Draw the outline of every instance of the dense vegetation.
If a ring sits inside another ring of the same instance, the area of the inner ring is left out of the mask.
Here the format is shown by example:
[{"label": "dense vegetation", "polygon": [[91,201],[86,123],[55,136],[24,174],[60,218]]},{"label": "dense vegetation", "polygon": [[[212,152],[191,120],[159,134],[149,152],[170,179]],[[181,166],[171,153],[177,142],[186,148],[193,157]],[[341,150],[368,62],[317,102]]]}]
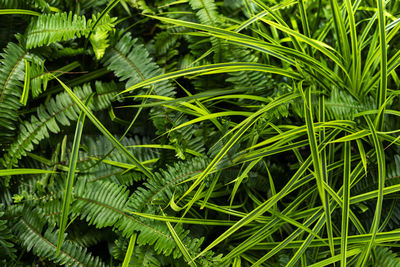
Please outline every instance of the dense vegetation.
[{"label": "dense vegetation", "polygon": [[400,207],[398,202],[400,187],[399,89],[400,41],[400,1],[396,0],[155,0],[0,0],[0,44],[2,50],[0,64],[0,263],[4,266],[360,266],[400,266]]}]

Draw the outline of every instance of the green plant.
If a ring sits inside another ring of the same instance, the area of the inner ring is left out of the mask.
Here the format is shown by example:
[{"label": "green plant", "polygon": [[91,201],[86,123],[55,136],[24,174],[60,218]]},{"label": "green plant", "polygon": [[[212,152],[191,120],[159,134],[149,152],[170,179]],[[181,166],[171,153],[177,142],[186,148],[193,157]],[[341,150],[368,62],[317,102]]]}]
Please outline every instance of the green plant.
[{"label": "green plant", "polygon": [[0,1],[0,19],[5,26],[7,20],[18,21],[16,28],[2,31],[4,43],[0,69],[0,165],[2,210],[0,220],[0,254],[10,266],[24,265],[127,266],[396,266],[398,262],[399,221],[398,194],[400,189],[399,130],[398,67],[400,63],[398,1],[338,0],[231,1],[198,0],[180,1],[47,1]]}]

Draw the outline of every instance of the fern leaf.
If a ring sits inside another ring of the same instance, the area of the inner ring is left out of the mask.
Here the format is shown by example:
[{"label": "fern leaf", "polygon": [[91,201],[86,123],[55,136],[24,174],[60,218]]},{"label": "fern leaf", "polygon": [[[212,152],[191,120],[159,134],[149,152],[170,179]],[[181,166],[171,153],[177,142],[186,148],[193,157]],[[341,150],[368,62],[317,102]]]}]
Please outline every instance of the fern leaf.
[{"label": "fern leaf", "polygon": [[[126,89],[142,81],[162,74],[162,71],[156,63],[154,63],[144,45],[140,44],[138,40],[131,37],[130,34],[125,34],[115,45],[111,47],[104,57],[102,62],[110,70],[114,71],[115,75],[119,77],[121,81],[126,81]],[[175,96],[175,89],[169,81],[162,81],[154,85],[153,94],[171,97]]]},{"label": "fern leaf", "polygon": [[[102,17],[100,21],[97,23],[93,33],[91,35],[89,39],[96,57],[98,60],[102,58],[103,57],[106,50],[109,46],[109,39],[108,41],[109,33],[114,29],[116,18],[111,18],[107,13],[106,15]],[[88,25],[89,24],[91,24],[97,21],[101,13],[99,13],[98,16],[93,15],[91,22],[89,19]]]},{"label": "fern leaf", "polygon": [[2,218],[4,214],[3,209],[3,205],[0,205],[0,258],[3,259],[7,259],[7,258],[11,259],[15,259],[16,258],[15,253],[16,251],[13,244],[10,242],[13,237],[11,232],[9,228],[8,229],[7,221],[3,219]]},{"label": "fern leaf", "polygon": [[378,246],[375,250],[376,255],[375,260],[375,265],[373,266],[382,267],[400,267],[400,258],[398,254],[392,251],[385,247],[383,247]]},{"label": "fern leaf", "polygon": [[77,37],[86,36],[89,34],[89,30],[87,26],[86,20],[84,16],[73,15],[71,11],[68,15],[65,11],[64,13],[48,14],[44,14],[37,18],[29,25],[26,33],[27,39],[26,45],[27,49],[29,49],[41,46],[48,45],[55,42],[64,41]]},{"label": "fern leaf", "polygon": [[[81,163],[78,165],[78,169],[82,170],[80,173],[80,179],[84,179],[89,183],[100,180],[108,180],[120,185],[132,185],[136,182],[147,178],[144,174],[138,171],[131,170],[126,173],[127,169],[122,168],[109,164],[103,163],[97,165],[98,161],[102,159],[115,162],[131,164],[130,163],[126,156],[113,149],[112,145],[103,135],[95,139],[91,138],[84,138],[82,142],[86,147],[85,152],[81,152],[80,159]],[[130,151],[136,155],[139,161],[143,162],[148,161],[154,161],[158,160],[157,150],[142,148],[132,148],[128,146],[145,144],[151,142],[145,138],[136,137],[132,138],[125,138],[120,141]],[[114,151],[110,154],[104,158],[110,151]]]},{"label": "fern leaf", "polygon": [[[12,144],[1,161],[4,167],[8,167],[15,166],[20,158],[26,155],[26,152],[32,151],[34,149],[34,145],[39,143],[42,140],[49,137],[49,132],[56,134],[61,131],[60,126],[69,126],[71,121],[76,121],[78,117],[80,109],[65,91],[59,94],[54,98],[50,100],[46,106],[42,105],[38,108],[36,116],[32,115],[30,121],[25,121],[21,124],[20,133],[18,136],[17,141]],[[103,86],[100,82],[96,82],[96,88],[99,90],[103,90],[108,91],[100,94],[100,96],[96,96],[89,107],[96,111],[107,108],[110,104],[114,93],[116,89],[116,85],[111,83],[111,84]],[[83,85],[85,86],[75,88],[75,94],[83,100],[93,92],[89,85]]]},{"label": "fern leaf", "polygon": [[155,173],[154,179],[150,180],[144,184],[144,187],[139,187],[131,196],[128,203],[129,210],[137,212],[150,213],[158,213],[159,207],[153,203],[161,205],[167,205],[175,192],[176,195],[184,191],[186,187],[182,186],[176,187],[177,184],[201,172],[207,166],[208,160],[203,158],[194,158],[183,163],[181,162],[169,167],[165,170]]},{"label": "fern leaf", "polygon": [[137,240],[138,244],[143,245],[154,245],[156,251],[164,253],[166,255],[170,255],[176,247],[175,243],[169,232],[167,227],[161,223],[149,223],[139,218],[130,215],[124,212],[129,195],[129,192],[125,186],[121,186],[108,182],[95,182],[88,185],[84,192],[77,192],[74,198],[77,200],[74,205],[73,212],[79,215],[82,219],[86,219],[89,224],[93,224],[100,228],[111,226],[116,228],[122,232],[124,236],[130,237],[135,231],[140,233]]},{"label": "fern leaf", "polygon": [[57,232],[50,228],[45,229],[46,220],[43,220],[41,216],[39,216],[35,210],[26,210],[23,213],[23,217],[15,224],[13,228],[21,244],[29,251],[38,256],[47,258],[49,260],[62,265],[75,266],[91,266],[95,267],[105,266],[98,257],[95,257],[88,252],[86,248],[77,245],[67,240],[62,247],[59,256],[56,255]]},{"label": "fern leaf", "polygon": [[0,62],[0,139],[2,140],[1,145],[5,143],[9,143],[13,138],[16,128],[15,124],[18,118],[17,110],[21,107],[19,100],[21,98],[24,76],[25,78],[24,69],[24,59],[26,58],[27,54],[21,47],[14,43],[9,43],[5,52],[0,55],[4,58]]},{"label": "fern leaf", "polygon": [[196,14],[202,24],[216,26],[218,23],[219,15],[218,17],[217,7],[214,1],[215,0],[189,0],[189,4],[190,4],[193,10],[196,10]]},{"label": "fern leaf", "polygon": [[[217,6],[213,0],[189,0],[189,3],[192,9],[196,11],[196,15],[201,23],[207,25],[213,26],[217,26],[221,23],[219,22],[221,15],[218,14],[217,10]],[[214,57],[215,62],[220,62],[224,61],[223,56],[224,45],[221,39],[215,37],[211,37],[210,39],[215,54]]]}]

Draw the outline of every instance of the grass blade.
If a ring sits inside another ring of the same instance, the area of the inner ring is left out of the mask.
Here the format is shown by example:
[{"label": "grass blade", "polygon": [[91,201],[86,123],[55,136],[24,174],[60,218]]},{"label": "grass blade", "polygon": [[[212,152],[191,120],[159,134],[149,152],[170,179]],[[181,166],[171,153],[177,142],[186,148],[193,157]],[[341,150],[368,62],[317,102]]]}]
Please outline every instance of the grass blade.
[{"label": "grass blade", "polygon": [[55,77],[61,85],[67,92],[75,102],[91,121],[117,149],[127,157],[129,161],[130,161],[138,167],[140,171],[142,171],[147,177],[152,178],[154,174],[150,171],[133,155],[110,133],[93,114],[81,100],[75,95],[73,91],[60,80],[56,77]]},{"label": "grass blade", "polygon": [[[197,266],[190,254],[174,229],[169,221],[166,221],[167,226],[170,231],[172,236],[176,243],[183,255],[185,259],[191,267],[195,267]],[[163,214],[164,216],[164,213]]]},{"label": "grass blade", "polygon": [[[386,41],[385,20],[385,0],[377,0],[378,10],[379,33],[380,47],[381,52],[380,65],[380,85],[378,88],[377,97],[378,95],[377,102],[377,107],[379,110],[386,100],[387,90],[387,45]],[[377,121],[377,129],[380,130],[383,128],[384,119],[383,114]]]},{"label": "grass blade", "polygon": [[0,176],[20,175],[31,175],[36,174],[53,173],[58,173],[54,171],[35,169],[22,168],[20,169],[1,169],[0,172]]},{"label": "grass blade", "polygon": [[128,267],[133,253],[133,251],[135,244],[137,236],[137,233],[134,233],[130,238],[130,239],[127,251],[125,255],[124,260],[122,264],[122,267]]},{"label": "grass blade", "polygon": [[372,139],[374,144],[374,146],[376,153],[378,169],[378,187],[377,202],[373,222],[370,229],[371,237],[366,248],[363,252],[357,263],[357,266],[363,266],[367,263],[369,258],[370,252],[375,242],[375,238],[378,231],[381,217],[383,200],[383,193],[386,173],[386,169],[385,156],[382,144],[377,135],[374,125],[369,117],[365,117],[372,135]]},{"label": "grass blade", "polygon": [[[86,114],[82,111],[81,111],[78,119],[74,137],[70,159],[66,183],[64,192],[63,203],[60,218],[60,226],[58,235],[57,246],[57,250],[56,254],[59,255],[63,241],[68,219],[69,212],[72,199],[72,192],[74,183],[76,167],[81,138],[83,130]],[[90,101],[94,94],[91,94],[86,101],[86,106]]]},{"label": "grass blade", "polygon": [[20,103],[26,106],[29,94],[30,86],[30,66],[29,62],[25,59],[25,74],[24,85],[22,95],[20,101]]},{"label": "grass blade", "polygon": [[344,151],[344,164],[343,187],[343,200],[342,213],[341,236],[341,256],[342,254],[341,267],[345,267],[348,255],[347,254],[347,246],[349,218],[350,200],[350,184],[351,162],[351,157],[350,142],[345,142]]},{"label": "grass blade", "polygon": [[41,14],[37,12],[31,10],[17,9],[0,9],[0,15],[13,14],[31,15],[34,16],[40,16]]}]

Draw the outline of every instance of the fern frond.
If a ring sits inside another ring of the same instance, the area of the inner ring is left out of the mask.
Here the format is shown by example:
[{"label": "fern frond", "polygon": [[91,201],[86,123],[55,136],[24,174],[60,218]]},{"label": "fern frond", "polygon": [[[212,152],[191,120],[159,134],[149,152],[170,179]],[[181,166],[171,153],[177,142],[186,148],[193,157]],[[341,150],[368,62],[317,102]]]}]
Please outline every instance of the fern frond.
[{"label": "fern frond", "polygon": [[[156,63],[154,63],[147,50],[143,45],[139,43],[138,39],[132,39],[131,34],[125,34],[117,43],[109,48],[102,61],[103,63],[108,69],[113,71],[117,77],[119,77],[120,81],[126,81],[126,89],[142,81],[162,74],[162,71]],[[169,81],[163,81],[158,83],[154,84],[154,88],[153,93],[157,95],[172,97],[175,95],[175,89]]]},{"label": "fern frond", "polygon": [[[109,46],[109,33],[114,30],[116,18],[111,18],[108,14],[104,16],[103,16],[96,26],[93,33],[91,35],[89,39],[96,57],[98,60],[102,58],[103,57],[106,50]],[[96,22],[99,18],[101,14],[100,12],[97,16],[95,15],[92,16],[92,20],[89,20],[89,24]]]},{"label": "fern frond", "polygon": [[334,88],[331,92],[330,96],[326,99],[325,106],[326,104],[327,117],[330,119],[354,119],[355,114],[363,111],[375,109],[374,103],[371,99],[367,99],[363,102],[359,101],[355,99],[349,94],[345,91],[341,90],[340,92],[338,89]]},{"label": "fern frond", "polygon": [[84,16],[78,16],[75,14],[63,12],[63,13],[48,14],[44,14],[40,16],[31,23],[28,27],[26,34],[27,39],[26,44],[26,48],[29,49],[46,45],[48,45],[55,42],[64,41],[77,37],[86,36],[89,34],[89,30],[87,26],[86,20]]},{"label": "fern frond", "polygon": [[[196,15],[200,22],[205,25],[215,26],[219,26],[220,22],[221,15],[218,14],[217,7],[214,0],[189,0],[189,3],[192,9],[196,11]],[[210,38],[214,52],[214,58],[215,62],[220,62],[224,61],[224,51],[225,47],[224,43],[221,39],[214,37]]]},{"label": "fern frond", "polygon": [[189,0],[189,4],[191,5],[192,9],[196,11],[196,14],[199,20],[202,24],[215,26],[217,25],[219,20],[219,16],[217,11],[217,7],[214,1],[215,0]]},{"label": "fern frond", "polygon": [[[82,144],[86,147],[85,152],[81,152],[79,157],[80,161],[78,164],[78,169],[82,170],[80,173],[80,179],[84,179],[89,183],[101,180],[113,181],[114,183],[128,186],[146,178],[146,176],[142,173],[134,170],[130,170],[102,162],[103,163],[97,164],[99,160],[103,159],[106,161],[112,161],[118,163],[125,163],[130,164],[130,162],[124,155],[113,149],[112,145],[103,135],[95,139],[93,138],[83,138]],[[145,144],[151,142],[145,138],[140,138],[137,135],[133,138],[126,138],[122,139],[121,144],[125,146],[130,151],[135,154],[139,161],[143,162],[148,161],[157,160],[158,158],[157,150],[142,148],[133,148],[129,146]],[[114,151],[110,154],[104,158],[110,151]]]},{"label": "fern frond", "polygon": [[0,62],[0,138],[2,141],[0,146],[10,142],[14,137],[16,128],[15,124],[18,118],[18,114],[17,112],[21,105],[19,101],[22,94],[23,81],[25,76],[24,66],[25,66],[24,60],[27,55],[26,51],[15,43],[9,43],[5,52],[0,55],[4,58]]},{"label": "fern frond", "polygon": [[381,267],[399,267],[400,265],[400,256],[396,253],[392,251],[385,247],[384,247],[379,246],[375,248],[375,257],[374,266]]},{"label": "fern frond", "polygon": [[142,247],[135,247],[134,251],[133,256],[129,265],[131,267],[158,267],[162,266],[160,262],[157,258],[153,251],[151,249],[147,249]]},{"label": "fern frond", "polygon": [[91,266],[95,267],[100,266],[105,266],[98,257],[95,257],[88,252],[86,248],[77,245],[69,241],[65,241],[58,256],[56,254],[57,232],[50,228],[45,229],[46,221],[40,216],[39,216],[35,210],[24,210],[22,219],[20,218],[13,228],[20,243],[29,251],[38,256],[43,257],[58,264],[72,266]]},{"label": "fern frond", "polygon": [[144,185],[144,187],[139,187],[132,195],[129,199],[127,206],[131,211],[147,213],[159,213],[158,205],[166,206],[174,194],[174,193],[178,195],[185,190],[185,186],[181,185],[178,188],[176,185],[189,178],[202,172],[207,165],[209,159],[201,158],[194,158],[185,162],[176,163],[172,166],[169,166],[163,170],[155,174],[154,179],[148,180]]},{"label": "fern frond", "polygon": [[137,240],[138,244],[143,245],[154,245],[154,249],[158,252],[169,256],[174,250],[179,251],[176,247],[175,243],[166,226],[161,223],[152,223],[130,215],[124,212],[129,195],[129,192],[125,186],[121,186],[108,182],[96,182],[87,185],[87,188],[76,193],[74,197],[76,200],[73,209],[73,213],[79,214],[80,218],[86,220],[89,224],[93,224],[100,228],[111,226],[122,232],[124,236],[130,237],[135,231],[140,233]]},{"label": "fern frond", "polygon": [[[37,144],[42,140],[49,137],[49,132],[58,133],[61,131],[60,126],[69,126],[71,121],[77,120],[80,110],[79,108],[66,92],[58,94],[55,98],[52,98],[46,106],[40,106],[37,110],[37,115],[32,115],[30,121],[25,121],[21,124],[20,133],[18,136],[17,141],[12,144],[1,161],[4,166],[10,167],[16,165],[19,159],[28,152],[33,150],[35,144]],[[100,95],[95,97],[89,107],[90,108],[95,111],[104,109],[108,107],[117,87],[113,83],[103,86],[101,82],[96,82],[96,90],[106,90]],[[93,92],[92,91],[91,87],[87,84],[80,87],[75,87],[75,94],[82,99],[84,99]]]},{"label": "fern frond", "polygon": [[[7,220],[5,220],[2,218],[4,214],[3,209],[3,205],[0,205],[0,258],[5,260],[8,259],[13,259],[17,258],[15,254],[16,250],[11,242],[11,241],[13,237],[11,231],[8,226],[7,224]],[[2,263],[5,264],[5,262]],[[2,262],[1,260],[0,263]]]}]

